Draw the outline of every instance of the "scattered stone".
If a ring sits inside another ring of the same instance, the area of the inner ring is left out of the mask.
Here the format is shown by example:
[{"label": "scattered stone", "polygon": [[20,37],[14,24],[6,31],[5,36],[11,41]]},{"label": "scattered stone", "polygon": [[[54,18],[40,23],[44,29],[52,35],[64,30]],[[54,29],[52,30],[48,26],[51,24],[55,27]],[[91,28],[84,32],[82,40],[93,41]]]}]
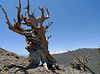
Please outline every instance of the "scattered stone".
[{"label": "scattered stone", "polygon": [[[6,51],[2,49],[0,49],[0,74],[69,74],[70,72],[70,74],[74,71],[70,71],[73,69],[65,67],[61,67],[61,70],[52,70],[54,71],[50,70],[47,70],[43,67],[39,67],[35,68],[31,65],[34,65],[32,64],[29,66],[30,63],[28,58],[19,56],[17,56],[17,54]],[[73,74],[75,74],[74,72]],[[81,72],[80,74],[82,74]]]}]

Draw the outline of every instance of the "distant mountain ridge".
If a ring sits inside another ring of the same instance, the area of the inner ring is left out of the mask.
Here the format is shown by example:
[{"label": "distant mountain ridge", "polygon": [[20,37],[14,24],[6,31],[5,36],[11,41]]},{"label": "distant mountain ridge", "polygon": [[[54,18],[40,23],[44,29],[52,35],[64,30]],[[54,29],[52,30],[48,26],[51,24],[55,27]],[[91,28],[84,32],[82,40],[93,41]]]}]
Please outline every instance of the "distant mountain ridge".
[{"label": "distant mountain ridge", "polygon": [[[91,60],[86,64],[92,69],[92,70],[96,72],[96,74],[99,74],[100,72],[100,64],[99,66],[100,61],[100,57],[99,50],[98,49],[100,48],[79,48],[79,49],[72,51],[70,51],[78,57],[83,57],[87,54],[90,53],[90,56],[87,58]],[[74,56],[72,56],[68,51],[67,53],[59,54],[61,55],[57,54],[54,54],[53,56],[59,63],[60,64],[64,66],[70,66],[70,63],[73,62],[74,58]],[[63,58],[62,59],[62,57],[63,57]]]}]

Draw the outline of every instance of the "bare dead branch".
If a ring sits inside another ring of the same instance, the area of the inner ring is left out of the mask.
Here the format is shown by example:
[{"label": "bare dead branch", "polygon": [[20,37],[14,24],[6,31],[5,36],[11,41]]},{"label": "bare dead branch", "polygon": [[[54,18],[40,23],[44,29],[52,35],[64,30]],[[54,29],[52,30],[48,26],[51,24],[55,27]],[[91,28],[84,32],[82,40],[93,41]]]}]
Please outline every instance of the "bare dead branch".
[{"label": "bare dead branch", "polygon": [[51,35],[48,37],[47,37],[46,41],[47,40],[53,36]]},{"label": "bare dead branch", "polygon": [[19,4],[17,17],[18,19],[18,24],[19,22],[18,26],[22,25],[21,24],[21,19],[20,15],[21,11],[21,1],[19,0]]},{"label": "bare dead branch", "polygon": [[[32,15],[30,15],[29,10],[30,9],[29,0],[27,0],[28,2],[27,7],[25,8],[28,14],[29,18],[28,20],[35,26],[38,26],[38,23],[35,17],[34,12],[33,11]],[[35,11],[35,10],[34,9],[34,11]],[[27,22],[28,22],[28,21],[27,20]]]},{"label": "bare dead branch", "polygon": [[47,12],[47,17],[44,18],[47,19],[48,19],[50,15],[49,16],[48,6],[45,8]]},{"label": "bare dead branch", "polygon": [[0,6],[5,15],[7,22],[6,22],[8,25],[10,30],[12,27],[12,25],[9,20],[7,14],[4,9],[3,9],[1,5]]},{"label": "bare dead branch", "polygon": [[39,24],[40,22],[40,26],[42,29],[43,31],[43,27],[44,28],[42,24],[43,24],[43,22],[49,18],[49,14],[48,7],[46,9],[47,13],[47,17],[44,17],[44,9],[39,7],[39,9],[40,9],[42,14],[41,17],[39,17],[36,19]]},{"label": "bare dead branch", "polygon": [[88,61],[88,59],[87,59],[90,55],[90,53],[89,53],[83,57],[83,62],[85,65]]},{"label": "bare dead branch", "polygon": [[80,63],[76,60],[72,60],[77,64],[78,64]]},{"label": "bare dead branch", "polygon": [[[16,29],[23,31],[25,30],[21,27],[21,21],[24,19],[20,17],[23,15],[20,15],[21,11],[21,1],[19,0],[19,7],[16,7],[18,10],[17,16],[18,22],[15,22],[14,27],[14,28],[18,28]],[[15,21],[15,20],[14,19],[14,21]]]},{"label": "bare dead branch", "polygon": [[27,7],[23,8],[26,9],[27,14],[28,12],[28,17],[30,15],[29,12],[30,7],[29,2],[29,0],[26,1],[28,2]]},{"label": "bare dead branch", "polygon": [[[27,26],[31,26],[32,27],[33,24],[34,26],[38,26],[38,24],[35,17],[33,12],[32,15],[30,15],[29,10],[30,9],[29,0],[27,0],[28,1],[27,7],[23,9],[26,9],[27,13],[28,13],[29,19],[26,20],[25,22],[29,22],[29,23],[32,23],[30,25],[27,25]],[[26,13],[25,16],[26,16]],[[22,23],[25,24],[25,23]],[[30,22],[29,21],[30,21]],[[26,23],[27,24],[27,23]]]},{"label": "bare dead branch", "polygon": [[24,32],[20,31],[19,30],[14,28],[10,22],[8,18],[7,14],[4,9],[3,9],[1,5],[0,6],[5,15],[7,22],[6,22],[8,25],[10,30],[11,30],[22,35],[24,35]]},{"label": "bare dead branch", "polygon": [[16,22],[15,17],[14,19],[15,24]]},{"label": "bare dead branch", "polygon": [[33,14],[35,13],[36,9],[34,9]]},{"label": "bare dead branch", "polygon": [[[29,0],[27,0],[28,2],[27,7],[23,9],[26,9],[27,13],[28,13],[29,19],[28,18],[25,22],[27,23],[25,24],[30,23],[32,23],[26,26],[29,26],[33,27],[33,25],[36,26],[38,26],[36,19],[33,12],[32,15],[30,15],[29,10],[30,9]],[[30,21],[30,22],[29,23],[29,21]]]},{"label": "bare dead branch", "polygon": [[75,57],[73,58],[77,59],[80,63],[81,64],[86,68],[92,73],[95,74],[95,72],[94,72],[87,66],[82,62],[81,61],[80,59],[71,52],[69,50],[69,54],[70,53]]},{"label": "bare dead branch", "polygon": [[18,29],[20,27],[21,23],[21,19],[20,15],[21,11],[21,1],[19,0],[19,7],[15,6],[18,10],[17,16],[18,22],[16,23],[19,23],[13,26],[16,26]]},{"label": "bare dead branch", "polygon": [[34,11],[30,17],[29,15],[29,20],[31,21],[33,25],[37,27],[38,25],[38,23],[34,14]]},{"label": "bare dead branch", "polygon": [[41,12],[42,13],[41,18],[44,18],[44,9],[42,7],[41,9],[39,5],[39,8]]},{"label": "bare dead branch", "polygon": [[50,23],[49,21],[48,25],[45,26],[45,29],[48,29],[49,27],[49,25],[50,27],[53,22]]}]

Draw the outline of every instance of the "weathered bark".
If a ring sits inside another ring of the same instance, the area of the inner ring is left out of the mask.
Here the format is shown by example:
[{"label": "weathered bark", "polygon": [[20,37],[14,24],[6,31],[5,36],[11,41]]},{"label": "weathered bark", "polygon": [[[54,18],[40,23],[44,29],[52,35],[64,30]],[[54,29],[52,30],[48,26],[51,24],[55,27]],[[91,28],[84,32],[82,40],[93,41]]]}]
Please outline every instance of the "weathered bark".
[{"label": "weathered bark", "polygon": [[[44,21],[49,18],[49,12],[47,7],[46,9],[47,13],[47,17],[44,16],[44,9],[39,7],[40,10],[42,14],[41,17],[35,18],[34,14],[33,12],[30,16],[29,9],[29,0],[28,0],[28,4],[26,8],[25,8],[27,12],[28,16],[28,19],[26,16],[20,15],[21,11],[21,1],[19,0],[19,7],[15,7],[18,9],[17,17],[18,19],[17,23],[15,19],[14,18],[15,24],[13,25],[11,24],[8,18],[7,14],[4,9],[3,9],[1,5],[0,6],[4,13],[7,20],[7,22],[6,22],[8,25],[10,30],[11,30],[17,33],[25,36],[26,38],[26,45],[25,47],[29,53],[30,60],[35,63],[34,64],[34,65],[36,64],[40,66],[40,65],[44,65],[47,69],[49,68],[53,68],[57,69],[59,68],[58,65],[57,61],[51,56],[48,50],[48,39],[53,35],[50,35],[50,36],[46,38],[45,34],[47,31],[47,30],[49,27],[53,22],[49,23],[44,28],[43,23]],[[28,30],[29,29],[23,29],[21,26],[22,24],[28,26],[32,28]],[[24,23],[20,23],[23,21],[24,21]],[[40,24],[40,28],[39,26]]]}]

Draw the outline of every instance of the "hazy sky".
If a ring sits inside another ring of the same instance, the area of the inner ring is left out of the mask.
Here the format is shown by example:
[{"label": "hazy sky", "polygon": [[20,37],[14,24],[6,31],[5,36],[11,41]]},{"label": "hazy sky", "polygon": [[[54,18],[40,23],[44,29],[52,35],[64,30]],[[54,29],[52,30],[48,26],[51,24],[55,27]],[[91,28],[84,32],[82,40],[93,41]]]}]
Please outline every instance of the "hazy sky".
[{"label": "hazy sky", "polygon": [[[49,39],[49,51],[53,52],[54,51],[65,51],[66,49],[73,50],[77,49],[78,48],[95,48],[99,47],[100,43],[100,0],[30,0],[30,12],[33,12],[36,7],[36,9],[35,13],[36,17],[38,17],[42,14],[41,13],[38,8],[38,6],[44,7],[45,9],[45,6],[48,6],[50,14],[50,18],[44,22],[44,25],[48,24],[48,22],[53,22],[52,26],[50,27],[48,33],[47,31],[46,36],[50,36],[48,35],[51,34],[53,35],[52,38]],[[25,48],[25,43],[26,45],[25,38],[25,37],[18,34],[8,29],[8,25],[4,22],[6,22],[5,16],[1,9],[0,10],[0,47],[5,49],[9,51],[15,52],[19,54],[24,54],[28,53]],[[16,10],[15,6],[18,6],[18,0],[0,0],[0,3],[7,13],[10,20],[12,24],[14,24],[13,20],[14,18],[17,19],[17,8]],[[22,6],[22,13],[20,14],[24,14],[25,10],[23,8],[27,6],[27,0],[21,0]],[[28,28],[26,27],[22,26],[25,28]]]}]

